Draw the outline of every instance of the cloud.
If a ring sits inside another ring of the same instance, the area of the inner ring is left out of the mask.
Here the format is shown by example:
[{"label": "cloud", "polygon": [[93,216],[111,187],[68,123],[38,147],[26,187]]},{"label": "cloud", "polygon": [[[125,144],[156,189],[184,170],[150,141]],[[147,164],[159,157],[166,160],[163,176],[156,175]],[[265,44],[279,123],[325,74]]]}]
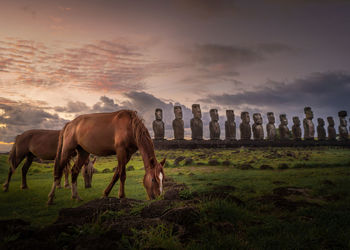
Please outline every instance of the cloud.
[{"label": "cloud", "polygon": [[180,0],[182,1],[178,1],[176,6],[180,8],[182,12],[184,12],[189,13],[192,17],[208,19],[208,18],[212,18],[227,15],[233,15],[236,11],[236,1],[230,0],[218,0],[214,1],[210,0]]},{"label": "cloud", "polygon": [[100,98],[100,102],[97,102],[97,103],[93,105],[92,112],[114,112],[122,108],[122,107],[118,105],[118,104],[114,102],[114,100],[105,96],[101,96]]},{"label": "cloud", "polygon": [[45,107],[37,106],[37,103],[27,103],[17,102],[4,98],[0,98],[0,124],[3,124],[0,127],[0,141],[7,142],[13,142],[16,135],[20,134],[27,130],[32,129],[61,129],[67,120],[61,118],[56,114],[52,114],[47,112]]},{"label": "cloud", "polygon": [[246,91],[236,94],[208,95],[207,97],[200,100],[202,102],[213,103],[226,106],[243,106],[271,108],[275,110],[294,110],[303,110],[303,106],[311,106],[321,110],[325,113],[330,113],[334,115],[341,109],[347,109],[350,105],[350,73],[346,72],[320,72],[318,73],[314,73],[304,78],[297,79],[289,83],[283,82],[269,82],[263,85],[263,87],[254,91]]},{"label": "cloud", "polygon": [[13,85],[25,85],[39,88],[46,87],[56,88],[69,85],[72,88],[83,89],[95,91],[106,91],[118,93],[140,90],[145,89],[145,78],[159,74],[163,74],[179,66],[149,56],[147,53],[147,47],[143,42],[139,45],[124,39],[107,40],[101,40],[91,43],[74,45],[60,44],[55,48],[46,46],[45,44],[28,40],[11,39],[0,41],[0,70],[5,73],[7,72],[18,77],[13,80]]},{"label": "cloud", "polygon": [[282,43],[259,43],[251,46],[235,45],[211,44],[196,44],[179,50],[184,54],[185,62],[181,72],[182,78],[178,83],[187,86],[185,87],[191,86],[193,90],[203,93],[210,91],[212,91],[214,85],[227,90],[233,89],[236,91],[243,87],[243,83],[237,79],[240,75],[239,71],[243,67],[251,66],[251,65],[264,62],[270,60],[273,56],[287,54],[295,55],[299,53],[299,49],[290,46]]},{"label": "cloud", "polygon": [[185,52],[191,57],[193,62],[201,65],[228,64],[234,67],[247,65],[266,60],[268,56],[279,53],[291,53],[297,51],[286,44],[274,43],[265,43],[250,47],[246,46],[229,45],[213,44],[197,44]]},{"label": "cloud", "polygon": [[76,113],[83,112],[89,110],[89,107],[83,102],[78,101],[74,102],[73,101],[69,101],[66,107],[55,107],[54,110],[58,112]]}]

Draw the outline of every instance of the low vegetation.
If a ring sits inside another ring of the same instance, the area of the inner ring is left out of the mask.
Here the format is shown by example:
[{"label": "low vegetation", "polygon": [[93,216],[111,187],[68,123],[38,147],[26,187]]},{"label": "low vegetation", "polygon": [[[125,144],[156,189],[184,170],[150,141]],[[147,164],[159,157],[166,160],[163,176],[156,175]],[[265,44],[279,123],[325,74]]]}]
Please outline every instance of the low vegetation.
[{"label": "low vegetation", "polygon": [[[136,200],[127,200],[127,207],[103,211],[91,221],[75,225],[60,234],[54,241],[58,248],[72,248],[93,239],[109,238],[110,246],[134,249],[146,248],[187,249],[350,249],[350,150],[342,148],[242,148],[227,150],[185,150],[157,151],[157,159],[168,157],[165,172],[170,183],[164,196],[154,202],[145,202],[146,194],[141,182],[144,172],[141,157],[136,153],[127,166],[134,166],[127,172],[126,197]],[[112,171],[116,164],[115,156],[98,158],[95,167],[98,172],[94,175],[91,189],[84,189],[81,176],[78,181],[80,194],[84,201],[78,202],[70,200],[70,190],[61,189],[56,192],[55,206],[46,206],[47,196],[52,183],[52,163],[33,163],[28,175],[28,190],[20,190],[20,167],[16,172],[10,184],[9,192],[0,194],[0,220],[19,219],[30,222],[32,227],[39,228],[47,227],[57,220],[59,212],[62,208],[74,208],[100,198],[104,189],[112,178]],[[8,246],[21,240],[22,235],[15,230],[10,231],[2,235],[0,246]],[[140,227],[136,224],[129,234],[112,237],[118,233],[113,227],[116,222],[121,227],[140,221],[141,225],[156,223],[150,227]],[[167,217],[167,213],[183,211],[180,209],[185,209],[187,214],[192,213],[188,223],[173,221]],[[0,182],[4,182],[7,175],[8,167],[6,155],[0,155]],[[119,182],[112,192],[112,196],[117,196]],[[63,218],[63,211],[58,218]],[[148,214],[158,212],[153,216]]]}]

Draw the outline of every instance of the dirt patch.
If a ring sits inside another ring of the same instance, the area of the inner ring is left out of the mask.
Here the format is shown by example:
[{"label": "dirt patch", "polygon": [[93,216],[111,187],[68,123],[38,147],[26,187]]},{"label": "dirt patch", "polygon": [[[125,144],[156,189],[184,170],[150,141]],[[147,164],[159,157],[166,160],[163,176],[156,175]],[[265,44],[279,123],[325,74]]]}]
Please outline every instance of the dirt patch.
[{"label": "dirt patch", "polygon": [[280,185],[287,184],[287,182],[281,181],[273,181],[272,183],[276,185]]},{"label": "dirt patch", "polygon": [[272,203],[275,207],[283,210],[287,210],[290,212],[296,211],[297,209],[307,207],[321,207],[320,205],[316,203],[312,203],[305,201],[292,201],[282,197],[278,195],[264,195],[266,196],[261,196],[257,201],[263,204],[270,204]]},{"label": "dirt patch", "polygon": [[335,183],[327,179],[326,179],[322,181],[322,184],[329,186],[335,186]]},{"label": "dirt patch", "polygon": [[309,196],[310,190],[305,188],[293,187],[278,187],[280,188],[276,188],[273,190],[273,194],[280,196],[284,196],[297,195]]}]

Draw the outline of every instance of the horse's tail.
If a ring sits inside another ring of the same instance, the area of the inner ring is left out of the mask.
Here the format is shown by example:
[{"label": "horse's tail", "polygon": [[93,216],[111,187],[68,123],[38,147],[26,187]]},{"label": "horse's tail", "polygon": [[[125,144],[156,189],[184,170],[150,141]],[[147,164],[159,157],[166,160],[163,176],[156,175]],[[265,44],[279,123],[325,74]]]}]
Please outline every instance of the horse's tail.
[{"label": "horse's tail", "polygon": [[55,159],[54,172],[54,177],[56,178],[60,178],[60,167],[61,157],[63,145],[63,138],[64,132],[66,128],[69,123],[70,122],[66,123],[62,130],[61,130],[59,134],[57,150]]},{"label": "horse's tail", "polygon": [[10,152],[8,160],[11,168],[13,173],[14,171],[15,173],[16,165],[16,157],[17,159],[16,150],[16,144],[18,136],[16,136],[15,142],[12,147],[11,152]]}]

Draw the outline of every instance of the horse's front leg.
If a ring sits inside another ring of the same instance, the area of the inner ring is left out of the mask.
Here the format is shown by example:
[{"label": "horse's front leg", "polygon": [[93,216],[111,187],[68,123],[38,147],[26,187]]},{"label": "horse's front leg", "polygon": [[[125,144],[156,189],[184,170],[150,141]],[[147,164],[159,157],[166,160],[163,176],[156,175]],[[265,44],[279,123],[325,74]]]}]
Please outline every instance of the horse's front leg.
[{"label": "horse's front leg", "polygon": [[29,168],[31,165],[34,158],[32,155],[28,155],[26,161],[22,168],[22,183],[21,187],[22,189],[26,189],[28,188],[27,184],[27,180],[26,179],[27,173],[29,169]]},{"label": "horse's front leg", "polygon": [[131,157],[131,154],[127,153],[124,165],[122,167],[120,170],[120,183],[119,194],[119,198],[125,198],[125,188],[126,172],[126,166],[129,161]]},{"label": "horse's front leg", "polygon": [[[121,178],[121,182],[125,183],[126,176],[125,173],[125,166],[128,160],[128,155],[126,150],[122,147],[117,148],[116,152],[117,154],[118,165],[117,167],[114,174],[112,179],[110,183],[104,191],[104,197],[108,197],[108,196],[116,182],[118,181],[119,177]],[[119,197],[125,197],[124,188],[124,183],[123,186],[119,191]],[[122,176],[123,172],[125,174]]]},{"label": "horse's front leg", "polygon": [[75,199],[79,201],[83,201],[82,200],[78,194],[77,187],[77,178],[81,169],[83,165],[86,161],[89,156],[89,153],[81,149],[79,150],[78,151],[78,157],[71,171],[71,175],[72,181],[71,179],[72,191],[72,199]]}]

